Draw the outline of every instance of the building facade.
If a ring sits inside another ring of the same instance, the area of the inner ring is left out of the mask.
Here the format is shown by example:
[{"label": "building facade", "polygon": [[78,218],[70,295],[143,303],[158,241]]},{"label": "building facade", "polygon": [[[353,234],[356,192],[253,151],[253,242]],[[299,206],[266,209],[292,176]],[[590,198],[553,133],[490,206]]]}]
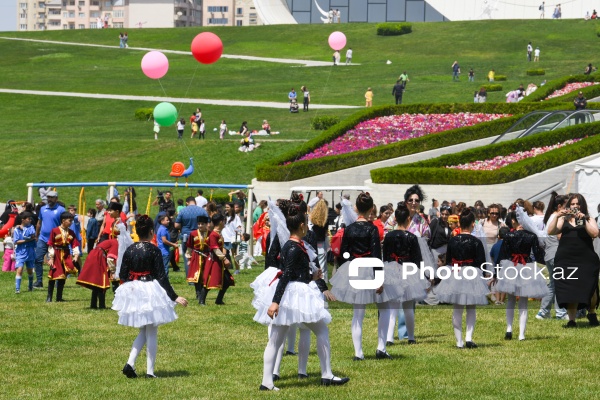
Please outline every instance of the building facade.
[{"label": "building facade", "polygon": [[202,26],[248,26],[263,25],[259,17],[255,7],[254,0],[203,0],[203,11]]}]

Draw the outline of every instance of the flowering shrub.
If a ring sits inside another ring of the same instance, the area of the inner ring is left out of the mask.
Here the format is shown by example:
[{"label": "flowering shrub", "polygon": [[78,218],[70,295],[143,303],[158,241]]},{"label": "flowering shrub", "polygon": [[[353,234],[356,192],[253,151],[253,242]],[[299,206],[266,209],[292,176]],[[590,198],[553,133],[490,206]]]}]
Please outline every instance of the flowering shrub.
[{"label": "flowering shrub", "polygon": [[352,129],[328,143],[303,156],[298,160],[310,160],[323,157],[343,154],[398,142],[407,139],[417,138],[422,136],[494,120],[511,115],[505,114],[461,113],[454,114],[406,114],[381,117],[362,122],[357,125]]},{"label": "flowering shrub", "polygon": [[582,88],[590,86],[599,84],[599,82],[576,82],[572,83],[569,83],[562,88],[563,89],[556,90],[551,94],[544,99],[547,100],[557,97],[562,96],[571,92],[582,89]]},{"label": "flowering shrub", "polygon": [[582,138],[577,139],[572,139],[549,146],[537,147],[532,148],[531,150],[518,152],[505,156],[498,156],[492,159],[485,160],[445,167],[448,168],[464,170],[483,171],[487,171],[496,170],[506,166],[528,158],[535,157],[538,155],[575,143],[582,140]]}]

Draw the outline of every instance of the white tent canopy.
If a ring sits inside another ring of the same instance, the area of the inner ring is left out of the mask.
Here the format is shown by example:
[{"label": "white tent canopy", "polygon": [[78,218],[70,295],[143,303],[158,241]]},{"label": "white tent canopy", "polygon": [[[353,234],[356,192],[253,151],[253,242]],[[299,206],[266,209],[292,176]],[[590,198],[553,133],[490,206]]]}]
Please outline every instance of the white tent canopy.
[{"label": "white tent canopy", "polygon": [[581,194],[585,197],[588,207],[589,214],[594,217],[598,215],[597,208],[598,204],[600,204],[600,157],[587,162],[576,164],[575,168],[577,187],[577,192]]}]

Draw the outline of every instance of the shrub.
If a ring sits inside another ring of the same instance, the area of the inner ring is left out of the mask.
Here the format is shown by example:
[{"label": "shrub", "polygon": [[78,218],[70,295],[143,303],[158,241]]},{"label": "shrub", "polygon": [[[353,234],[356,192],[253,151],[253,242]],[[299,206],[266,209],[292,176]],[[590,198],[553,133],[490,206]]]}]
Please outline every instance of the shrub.
[{"label": "shrub", "polygon": [[340,118],[338,116],[330,115],[321,115],[323,116],[318,116],[311,119],[311,128],[314,130],[326,130],[340,122]]},{"label": "shrub", "polygon": [[[419,162],[372,170],[371,176],[374,183],[396,184],[417,182],[425,184],[446,184],[450,181],[454,184],[471,185],[484,185],[505,183],[520,179],[576,160],[596,153],[600,151],[600,123],[594,123],[574,126],[531,136],[520,139],[472,149],[457,153]],[[497,156],[505,156],[516,152],[529,150],[534,147],[538,147],[550,145],[570,139],[587,137],[580,142],[530,158],[526,159],[493,171],[481,171],[450,169],[445,166],[463,164],[493,158]]]},{"label": "shrub", "polygon": [[502,85],[498,84],[490,84],[486,85],[482,85],[486,90],[488,92],[502,91],[503,89]]},{"label": "shrub", "polygon": [[526,73],[529,76],[536,76],[545,75],[545,70],[543,69],[529,69],[531,70],[527,70]]},{"label": "shrub", "polygon": [[153,108],[140,108],[135,111],[135,119],[143,121],[147,121],[153,118]]},{"label": "shrub", "polygon": [[377,35],[386,36],[397,36],[410,33],[412,32],[412,24],[408,23],[394,23],[391,22],[387,23],[379,23],[376,27],[377,31]]},{"label": "shrub", "polygon": [[495,81],[505,81],[507,80],[507,76],[505,75],[495,75]]},{"label": "shrub", "polygon": [[597,27],[596,29],[596,33],[599,38],[600,36],[600,27]]}]

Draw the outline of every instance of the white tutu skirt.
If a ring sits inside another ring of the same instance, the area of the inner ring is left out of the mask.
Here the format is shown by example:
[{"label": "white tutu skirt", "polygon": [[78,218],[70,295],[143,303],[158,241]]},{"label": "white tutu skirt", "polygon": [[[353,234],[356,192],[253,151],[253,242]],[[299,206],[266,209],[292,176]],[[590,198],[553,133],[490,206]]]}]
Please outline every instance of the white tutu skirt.
[{"label": "white tutu skirt", "polygon": [[498,280],[496,286],[496,291],[522,297],[535,298],[544,298],[549,292],[545,278],[535,274],[536,270],[542,270],[535,263],[519,264],[515,266],[513,262],[509,260],[502,260],[500,263],[500,269],[498,272]]},{"label": "white tutu skirt", "polygon": [[174,309],[176,303],[169,298],[166,292],[156,280],[144,282],[144,281],[135,280],[126,282],[117,288],[111,309],[118,311],[119,318],[118,323],[122,325],[138,328],[147,325],[157,326],[171,322],[178,319]]},{"label": "white tutu skirt", "polygon": [[384,263],[384,268],[385,276],[384,280],[383,291],[381,295],[376,295],[378,303],[393,301],[397,302],[416,301],[420,301],[425,299],[427,295],[427,290],[430,285],[428,280],[424,279],[420,279],[420,271],[414,274],[407,275],[404,280],[402,276],[402,265],[394,261]]},{"label": "white tutu skirt", "polygon": [[483,273],[479,268],[469,267],[475,269],[477,273],[475,279],[466,279],[463,273],[466,267],[463,267],[457,275],[463,279],[457,279],[454,272],[448,277],[442,280],[435,289],[435,293],[439,302],[460,305],[488,305],[487,295],[490,293],[487,285],[488,281],[483,278]]},{"label": "white tutu skirt", "polygon": [[269,267],[255,278],[255,279],[250,285],[254,292],[254,296],[251,305],[258,311],[264,304],[268,304],[267,309],[271,304],[278,282],[277,274],[280,270],[274,267]]},{"label": "white tutu skirt", "polygon": [[[337,299],[339,301],[351,304],[364,305],[379,302],[377,298],[382,296],[376,294],[375,289],[369,290],[353,288],[350,284],[349,267],[350,261],[347,261],[340,267],[330,280],[332,287],[331,291]],[[372,268],[358,268],[358,276],[351,278],[354,280],[374,280],[374,272]]]}]

